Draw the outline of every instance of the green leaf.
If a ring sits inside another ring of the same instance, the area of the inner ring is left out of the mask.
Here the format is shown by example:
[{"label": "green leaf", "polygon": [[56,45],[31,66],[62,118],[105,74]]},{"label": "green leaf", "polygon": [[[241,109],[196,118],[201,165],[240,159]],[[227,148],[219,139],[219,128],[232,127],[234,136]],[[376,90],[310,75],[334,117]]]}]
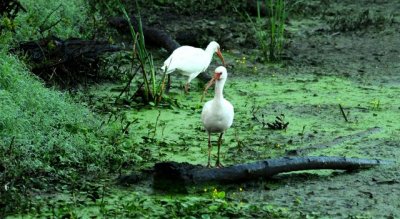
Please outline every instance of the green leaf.
[{"label": "green leaf", "polygon": [[209,212],[214,212],[218,210],[219,208],[220,207],[216,205],[212,205],[207,208],[211,211]]}]

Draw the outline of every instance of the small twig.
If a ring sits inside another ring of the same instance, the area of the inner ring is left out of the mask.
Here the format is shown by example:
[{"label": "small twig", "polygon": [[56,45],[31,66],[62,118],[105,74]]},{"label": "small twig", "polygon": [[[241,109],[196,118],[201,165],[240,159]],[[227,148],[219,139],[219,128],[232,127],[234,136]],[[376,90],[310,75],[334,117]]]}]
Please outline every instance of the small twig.
[{"label": "small twig", "polygon": [[159,93],[154,95],[157,96],[156,102],[156,106],[157,105],[161,102],[164,89],[165,89],[165,81],[167,73],[165,72],[167,72],[167,68],[166,68],[163,73],[163,74],[162,78],[161,83],[158,87],[158,88],[157,92]]},{"label": "small twig", "polygon": [[234,137],[237,143],[237,148],[238,152],[243,152],[243,147],[245,146],[243,142],[242,143],[242,139],[241,141],[239,137],[238,131],[236,128],[234,132]]},{"label": "small twig", "polygon": [[252,115],[253,115],[252,119],[255,120],[259,122],[261,122],[256,115],[256,114],[260,109],[260,107],[258,106],[253,105],[251,111]]},{"label": "small twig", "polygon": [[49,30],[58,24],[63,20],[61,19],[58,20],[52,24],[43,29],[42,28],[38,28],[40,29],[40,33],[43,37],[43,33],[48,30]]},{"label": "small twig", "polygon": [[301,133],[298,133],[302,136],[304,136],[306,125],[303,125]]},{"label": "small twig", "polygon": [[154,127],[153,138],[155,138],[157,129],[157,125],[161,114],[161,110],[158,111],[158,117],[157,115],[156,121]]},{"label": "small twig", "polygon": [[286,130],[288,125],[289,125],[289,122],[285,122],[284,120],[285,118],[284,114],[279,115],[281,116],[276,116],[276,120],[274,122],[270,123],[266,123],[269,129],[276,130]]},{"label": "small twig", "polygon": [[133,121],[128,121],[124,128],[123,129],[122,134],[125,134],[126,133],[128,129],[131,124],[137,121],[137,119]]},{"label": "small twig", "polygon": [[118,101],[123,94],[124,93],[128,90],[128,88],[131,84],[137,73],[140,67],[141,66],[138,66],[135,71],[132,75],[128,82],[125,86],[123,90],[120,93],[116,99],[115,98],[114,104]]},{"label": "small twig", "polygon": [[349,121],[346,115],[342,106],[341,105],[340,103],[339,105],[340,110],[342,114],[342,115],[347,123],[348,121],[349,123]]},{"label": "small twig", "polygon": [[61,19],[60,19],[54,23],[47,27],[44,27],[44,26],[47,21],[51,16],[54,12],[58,11],[59,8],[63,6],[61,3],[60,5],[48,14],[43,21],[41,25],[39,25],[39,32],[42,36],[42,33],[50,29],[55,26],[63,20]]}]

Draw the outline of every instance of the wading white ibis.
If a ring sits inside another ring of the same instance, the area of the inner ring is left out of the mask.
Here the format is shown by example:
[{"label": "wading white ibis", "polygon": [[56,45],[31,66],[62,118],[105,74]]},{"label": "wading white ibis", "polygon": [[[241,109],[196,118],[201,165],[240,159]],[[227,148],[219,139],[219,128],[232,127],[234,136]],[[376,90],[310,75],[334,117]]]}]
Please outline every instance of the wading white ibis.
[{"label": "wading white ibis", "polygon": [[205,89],[206,90],[215,83],[215,95],[213,99],[205,103],[203,107],[201,117],[204,127],[208,134],[208,162],[207,167],[210,167],[210,158],[212,146],[211,143],[211,133],[220,133],[217,144],[218,148],[217,156],[216,167],[222,167],[220,160],[220,147],[222,143],[222,137],[225,131],[232,125],[234,116],[234,109],[231,103],[223,97],[223,91],[224,85],[227,79],[227,71],[225,67],[220,66],[215,69],[214,76],[207,85]]},{"label": "wading white ibis", "polygon": [[223,65],[225,66],[225,62],[220,50],[220,46],[217,42],[213,41],[208,44],[206,49],[197,48],[190,46],[182,46],[174,50],[172,54],[165,60],[164,64],[161,68],[164,73],[165,71],[167,75],[173,72],[178,71],[183,75],[188,76],[187,82],[185,86],[185,91],[188,92],[189,87],[189,83],[202,72],[206,70],[210,64],[214,53],[216,53],[221,60]]}]

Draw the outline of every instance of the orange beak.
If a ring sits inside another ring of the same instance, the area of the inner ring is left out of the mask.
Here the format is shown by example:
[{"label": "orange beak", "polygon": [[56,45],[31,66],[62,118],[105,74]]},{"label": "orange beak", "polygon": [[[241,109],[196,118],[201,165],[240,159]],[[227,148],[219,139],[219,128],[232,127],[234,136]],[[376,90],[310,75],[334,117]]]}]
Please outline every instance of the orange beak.
[{"label": "orange beak", "polygon": [[220,50],[219,48],[216,52],[216,53],[221,60],[223,65],[223,66],[227,67],[226,66],[224,59]]},{"label": "orange beak", "polygon": [[208,89],[218,80],[219,80],[222,74],[223,73],[215,72],[213,77],[212,78],[207,84],[203,92],[202,99],[201,97],[201,102],[203,102],[204,97],[206,94]]}]

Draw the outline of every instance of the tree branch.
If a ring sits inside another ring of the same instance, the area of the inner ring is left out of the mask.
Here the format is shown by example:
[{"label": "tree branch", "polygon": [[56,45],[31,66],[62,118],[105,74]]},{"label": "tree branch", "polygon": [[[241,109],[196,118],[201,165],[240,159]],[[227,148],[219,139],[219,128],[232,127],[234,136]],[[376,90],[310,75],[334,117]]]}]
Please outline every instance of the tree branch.
[{"label": "tree branch", "polygon": [[157,163],[154,168],[154,188],[178,190],[178,191],[188,185],[199,184],[208,182],[227,183],[240,182],[246,180],[254,179],[262,177],[267,178],[280,173],[303,170],[324,169],[354,170],[368,168],[382,164],[389,164],[393,161],[386,161],[375,159],[349,158],[343,157],[328,157],[323,156],[319,157],[287,157],[258,161],[250,163],[240,164],[222,168],[208,168],[198,165],[194,165],[187,163],[167,162]]}]

